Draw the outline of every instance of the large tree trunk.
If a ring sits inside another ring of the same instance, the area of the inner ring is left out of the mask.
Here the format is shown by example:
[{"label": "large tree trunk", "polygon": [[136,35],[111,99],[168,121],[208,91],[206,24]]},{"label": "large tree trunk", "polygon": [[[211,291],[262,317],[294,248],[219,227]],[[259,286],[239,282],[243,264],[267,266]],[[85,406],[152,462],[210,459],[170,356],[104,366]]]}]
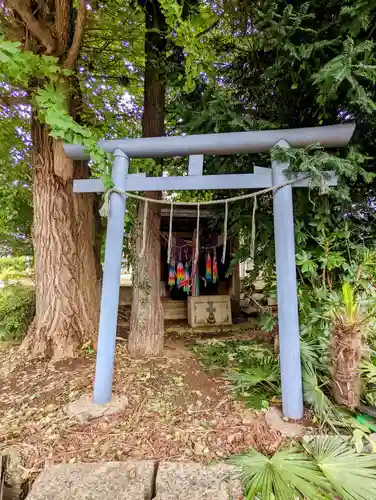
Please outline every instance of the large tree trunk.
[{"label": "large tree trunk", "polygon": [[[75,355],[84,343],[94,344],[98,321],[98,293],[93,244],[93,198],[89,195],[74,195],[72,191],[73,170],[76,176],[88,177],[88,165],[82,164],[74,165],[64,154],[62,141],[53,140],[48,134],[48,128],[40,123],[34,115],[32,123],[33,203],[34,214],[33,227],[33,240],[35,256],[36,302],[36,315],[32,326],[22,346],[34,355],[48,356],[54,360]],[[77,60],[86,24],[89,2],[82,0],[75,1],[67,0],[6,0],[10,23],[8,27],[13,32],[13,23],[17,24],[17,36],[23,48],[56,57],[63,68],[73,70]],[[71,76],[71,85],[66,97],[72,116],[79,121],[82,110],[82,98],[76,78]],[[39,88],[43,88],[46,82],[34,74],[34,79],[29,82],[28,93],[32,97]]]},{"label": "large tree trunk", "polygon": [[[128,346],[129,352],[132,357],[141,357],[149,355],[159,355],[163,352],[164,332],[164,320],[163,309],[160,298],[160,204],[149,204],[147,223],[145,252],[143,257],[139,258],[141,248],[143,230],[138,227],[135,236],[135,253],[133,275],[133,297],[130,330]],[[144,92],[143,137],[164,136],[165,96],[165,78],[163,72],[163,59],[166,48],[166,29],[165,20],[160,8],[158,0],[149,0],[141,3],[145,6],[146,18],[146,28],[145,47],[146,59]],[[144,203],[138,205],[138,221],[143,221]],[[144,193],[149,198],[156,197],[160,198],[160,193]]]},{"label": "large tree trunk", "polygon": [[[33,155],[33,196],[34,214],[33,241],[35,253],[35,274],[37,302],[35,318],[23,346],[35,356],[47,356],[55,360],[76,355],[81,346],[86,343],[94,344],[97,330],[99,306],[93,245],[93,200],[91,195],[74,195],[72,189],[73,166],[65,156],[60,145],[49,136],[47,127],[34,118],[32,125]],[[75,165],[76,177],[88,177],[88,164]]]}]

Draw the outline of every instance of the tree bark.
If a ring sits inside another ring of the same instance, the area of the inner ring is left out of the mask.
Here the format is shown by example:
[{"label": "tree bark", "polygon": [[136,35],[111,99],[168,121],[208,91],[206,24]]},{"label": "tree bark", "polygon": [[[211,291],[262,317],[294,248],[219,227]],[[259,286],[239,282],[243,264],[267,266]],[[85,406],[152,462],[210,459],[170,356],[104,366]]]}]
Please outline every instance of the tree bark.
[{"label": "tree bark", "polygon": [[361,325],[356,323],[347,326],[338,320],[333,326],[332,341],[332,393],[336,403],[352,409],[358,408],[360,403],[361,389],[361,384],[360,369],[362,350],[362,332]]},{"label": "tree bark", "polygon": [[[50,357],[54,360],[77,355],[81,346],[87,342],[94,345],[98,322],[99,298],[94,253],[93,197],[89,195],[74,195],[72,189],[73,175],[88,177],[88,164],[75,164],[64,154],[63,141],[53,140],[49,135],[48,127],[33,116],[31,127],[32,137],[33,209],[33,240],[35,256],[36,310],[35,318],[22,347],[36,356]],[[18,37],[25,48],[30,47],[37,53],[49,54],[57,57],[62,66],[73,69],[76,63],[86,23],[87,2],[79,0],[76,9],[71,0],[52,0],[42,1],[8,0],[7,5],[12,15],[23,28]],[[70,77],[72,94],[66,96],[73,117],[79,121],[82,105],[82,97],[75,77]],[[38,81],[37,76],[28,89],[30,96],[46,83],[43,79]],[[72,42],[68,43],[72,34]]]},{"label": "tree bark", "polygon": [[[132,357],[157,356],[162,354],[164,339],[164,314],[160,296],[160,214],[159,205],[153,204],[148,204],[148,217],[144,258],[138,258],[142,245],[142,238],[138,233],[135,238],[135,257],[133,261],[133,298],[129,340],[128,345],[129,352]],[[142,220],[144,205],[140,204],[138,208],[139,214],[137,219]],[[151,197],[157,193],[144,193]]]},{"label": "tree bark", "polygon": [[[62,152],[59,144],[48,135],[48,128],[34,118],[32,122],[33,162],[33,203],[34,213],[33,240],[35,255],[36,317],[22,346],[34,356],[46,356],[56,360],[77,355],[82,345],[88,343],[94,346],[97,330],[99,305],[93,244],[93,200],[91,195],[75,195],[72,190],[72,178],[62,178],[55,173],[61,170],[61,163],[69,161]],[[88,177],[88,165],[82,163],[75,166],[76,177]],[[67,170],[73,172],[73,166]]]},{"label": "tree bark", "polygon": [[[133,298],[128,349],[131,357],[142,357],[150,355],[158,356],[163,353],[164,333],[164,317],[162,304],[160,298],[160,204],[149,204],[147,222],[145,252],[143,258],[139,257],[142,245],[142,228],[135,233],[135,257],[133,261]],[[143,137],[163,136],[165,129],[164,121],[165,115],[165,95],[164,56],[166,49],[166,24],[158,0],[149,0],[140,3],[145,7],[146,23],[145,48],[146,60],[145,72],[144,93]],[[138,207],[138,222],[143,220],[144,204],[140,203]],[[161,193],[148,193],[144,196],[160,198]]]},{"label": "tree bark", "polygon": [[98,286],[101,283],[103,275],[103,271],[101,262],[102,246],[105,233],[105,229],[106,229],[101,216],[99,212],[103,202],[102,196],[95,194],[94,197],[93,213],[94,219],[94,241],[93,239],[94,248],[95,264],[97,280],[98,280]]}]

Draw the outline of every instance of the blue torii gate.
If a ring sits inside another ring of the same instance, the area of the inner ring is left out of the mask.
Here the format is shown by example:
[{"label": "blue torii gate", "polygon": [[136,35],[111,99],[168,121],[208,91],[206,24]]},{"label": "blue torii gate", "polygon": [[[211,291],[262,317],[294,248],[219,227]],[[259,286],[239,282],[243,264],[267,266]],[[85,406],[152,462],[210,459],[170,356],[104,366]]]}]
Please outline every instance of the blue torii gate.
[{"label": "blue torii gate", "polygon": [[[99,141],[98,145],[105,151],[114,155],[112,174],[114,188],[120,191],[160,191],[265,188],[282,185],[288,181],[284,171],[289,168],[289,163],[272,162],[272,168],[254,167],[254,174],[237,174],[203,175],[203,155],[220,155],[238,153],[259,153],[267,151],[275,146],[286,147],[303,147],[319,143],[322,147],[335,148],[345,146],[352,137],[355,127],[353,123],[339,125],[294,129],[148,138]],[[283,413],[287,418],[300,419],[303,415],[303,406],[296,273],[293,208],[291,183],[273,191],[273,209],[277,279],[278,317],[280,344],[280,361]],[[96,366],[93,400],[95,404],[105,404],[111,401],[116,337],[121,265],[124,233],[124,219],[126,208],[126,196],[115,192],[111,194],[107,227]],[[144,174],[128,174],[130,158],[154,158],[155,157],[189,156],[189,176],[149,178]],[[101,179],[74,180],[73,191],[78,193],[106,192]],[[65,145],[66,154],[72,159],[79,160],[90,158],[81,145]],[[306,187],[310,184],[305,173],[296,173],[294,187]],[[336,185],[337,180],[333,172],[328,172],[328,185]]]}]

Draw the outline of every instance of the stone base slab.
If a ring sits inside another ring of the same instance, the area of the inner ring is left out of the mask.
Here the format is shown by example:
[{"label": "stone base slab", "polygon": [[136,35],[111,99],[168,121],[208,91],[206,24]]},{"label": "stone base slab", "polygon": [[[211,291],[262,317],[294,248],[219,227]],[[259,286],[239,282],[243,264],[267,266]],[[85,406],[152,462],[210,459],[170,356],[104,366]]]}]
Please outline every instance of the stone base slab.
[{"label": "stone base slab", "polygon": [[185,463],[142,461],[129,461],[123,462],[64,464],[55,465],[44,470],[37,478],[26,500],[161,500],[243,500],[242,490],[237,471],[234,467],[226,464],[220,464],[205,466],[195,463]]}]

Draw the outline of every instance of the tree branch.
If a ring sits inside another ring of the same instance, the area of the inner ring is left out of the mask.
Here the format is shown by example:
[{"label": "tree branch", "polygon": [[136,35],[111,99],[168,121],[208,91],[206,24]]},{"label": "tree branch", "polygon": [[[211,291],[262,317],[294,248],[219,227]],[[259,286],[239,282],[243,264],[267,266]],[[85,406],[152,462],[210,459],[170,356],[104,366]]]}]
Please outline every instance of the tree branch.
[{"label": "tree branch", "polygon": [[0,92],[0,106],[3,107],[3,106],[9,108],[13,106],[22,105],[28,105],[30,104],[30,100],[29,96],[24,93],[20,92],[16,92],[5,94],[1,94]]},{"label": "tree branch", "polygon": [[55,41],[51,34],[49,29],[42,24],[34,17],[30,8],[29,2],[22,0],[8,0],[8,4],[17,12],[25,23],[32,34],[45,46],[46,50],[46,54],[53,54],[56,46]]},{"label": "tree branch", "polygon": [[218,19],[207,28],[205,29],[201,32],[196,35],[196,38],[199,38],[204,35],[208,33],[213,30],[213,29],[219,25],[221,19]]},{"label": "tree branch", "polygon": [[86,22],[87,12],[86,4],[85,0],[79,0],[79,2],[75,26],[75,30],[73,40],[64,64],[65,68],[71,69],[73,68],[78,56],[84,32]]}]

